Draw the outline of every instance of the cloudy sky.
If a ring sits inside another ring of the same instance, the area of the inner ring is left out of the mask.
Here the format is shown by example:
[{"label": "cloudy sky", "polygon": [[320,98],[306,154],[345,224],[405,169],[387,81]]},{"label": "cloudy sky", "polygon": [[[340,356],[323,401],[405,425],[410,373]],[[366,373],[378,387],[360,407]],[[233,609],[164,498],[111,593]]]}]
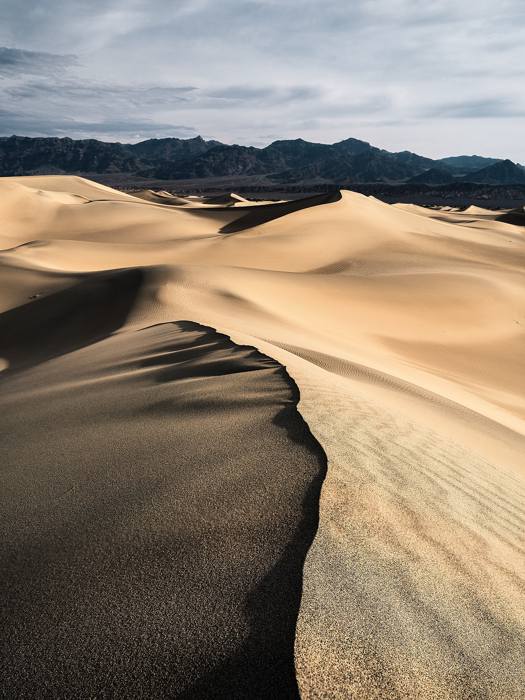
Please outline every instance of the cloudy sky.
[{"label": "cloudy sky", "polygon": [[0,134],[51,135],[133,142],[147,138],[168,136],[216,138],[227,143],[265,145],[275,139],[300,137],[318,142],[333,142],[353,135],[390,150],[409,149],[433,157],[463,153],[505,157],[525,163],[525,39],[525,2],[521,0],[323,0],[169,0],[155,3],[145,0],[2,0],[0,4]]}]

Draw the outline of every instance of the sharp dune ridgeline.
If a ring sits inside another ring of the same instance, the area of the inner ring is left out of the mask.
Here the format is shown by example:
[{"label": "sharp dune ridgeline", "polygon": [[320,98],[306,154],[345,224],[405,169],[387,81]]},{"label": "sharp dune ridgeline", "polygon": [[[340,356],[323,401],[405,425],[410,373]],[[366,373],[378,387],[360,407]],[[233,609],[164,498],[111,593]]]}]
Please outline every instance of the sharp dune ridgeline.
[{"label": "sharp dune ridgeline", "polygon": [[235,194],[201,198],[144,190],[134,197],[74,175],[0,178],[0,380],[3,645],[2,686],[5,697],[349,698],[387,700],[523,700],[525,684],[525,235],[521,210],[390,205],[354,192],[335,192],[287,202],[251,202]]}]

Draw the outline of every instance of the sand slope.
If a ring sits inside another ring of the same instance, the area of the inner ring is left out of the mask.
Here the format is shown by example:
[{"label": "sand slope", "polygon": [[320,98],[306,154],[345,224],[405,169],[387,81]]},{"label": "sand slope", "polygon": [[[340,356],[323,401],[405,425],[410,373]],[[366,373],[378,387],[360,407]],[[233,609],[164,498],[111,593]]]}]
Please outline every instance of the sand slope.
[{"label": "sand slope", "polygon": [[122,324],[145,277],[139,270],[90,276],[73,287],[0,316],[0,333],[11,341],[4,348],[11,367],[4,372],[0,402],[5,456],[1,496],[3,639],[2,691],[6,697],[130,697],[255,698],[298,696],[293,660],[295,623],[299,604],[304,558],[316,529],[320,484],[325,471],[324,456],[296,411],[297,390],[280,365],[251,348],[236,346],[227,337],[192,322],[167,323],[111,335],[112,329]]},{"label": "sand slope", "polygon": [[[295,639],[297,679],[304,698],[522,698],[525,685],[525,526],[523,457],[525,444],[525,229],[474,207],[462,212],[387,204],[351,192],[271,205],[161,204],[116,193],[79,178],[5,178],[0,181],[0,209],[4,222],[0,265],[8,276],[0,288],[6,322],[28,327],[31,306],[48,302],[78,308],[78,286],[107,278],[108,270],[140,269],[144,277],[127,308],[114,317],[99,310],[100,334],[140,332],[153,324],[187,320],[216,328],[237,342],[252,345],[286,367],[301,391],[300,411],[329,458],[320,504],[320,527],[305,564],[303,594]],[[23,362],[31,333],[9,345],[0,354],[8,366]],[[74,336],[86,341],[80,314]],[[39,322],[43,332],[54,320],[44,314]],[[112,357],[104,371],[118,373]]]}]

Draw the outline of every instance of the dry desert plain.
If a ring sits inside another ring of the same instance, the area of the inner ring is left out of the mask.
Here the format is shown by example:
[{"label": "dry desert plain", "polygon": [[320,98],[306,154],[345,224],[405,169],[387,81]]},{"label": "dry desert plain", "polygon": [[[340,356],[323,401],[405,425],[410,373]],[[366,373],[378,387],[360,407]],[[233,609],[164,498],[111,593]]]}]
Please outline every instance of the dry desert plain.
[{"label": "dry desert plain", "polygon": [[0,178],[0,375],[3,698],[301,698],[520,700],[525,691],[525,228],[505,221],[505,214],[471,207],[463,211],[388,204],[349,191],[278,203],[251,203],[236,195],[206,200],[148,192],[128,195],[72,175]]}]

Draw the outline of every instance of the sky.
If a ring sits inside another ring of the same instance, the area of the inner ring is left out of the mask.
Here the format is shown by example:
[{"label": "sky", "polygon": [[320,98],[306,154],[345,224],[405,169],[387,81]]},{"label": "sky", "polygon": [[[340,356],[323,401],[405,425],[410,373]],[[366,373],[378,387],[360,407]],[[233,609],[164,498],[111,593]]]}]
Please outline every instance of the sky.
[{"label": "sky", "polygon": [[409,150],[431,157],[473,153],[525,162],[525,2],[521,0],[323,0],[169,0],[157,3],[138,0],[0,0],[0,135],[61,136],[128,142],[171,136],[189,138],[199,135],[229,143],[262,146],[279,139],[300,138],[329,144],[352,136],[392,151]]}]

